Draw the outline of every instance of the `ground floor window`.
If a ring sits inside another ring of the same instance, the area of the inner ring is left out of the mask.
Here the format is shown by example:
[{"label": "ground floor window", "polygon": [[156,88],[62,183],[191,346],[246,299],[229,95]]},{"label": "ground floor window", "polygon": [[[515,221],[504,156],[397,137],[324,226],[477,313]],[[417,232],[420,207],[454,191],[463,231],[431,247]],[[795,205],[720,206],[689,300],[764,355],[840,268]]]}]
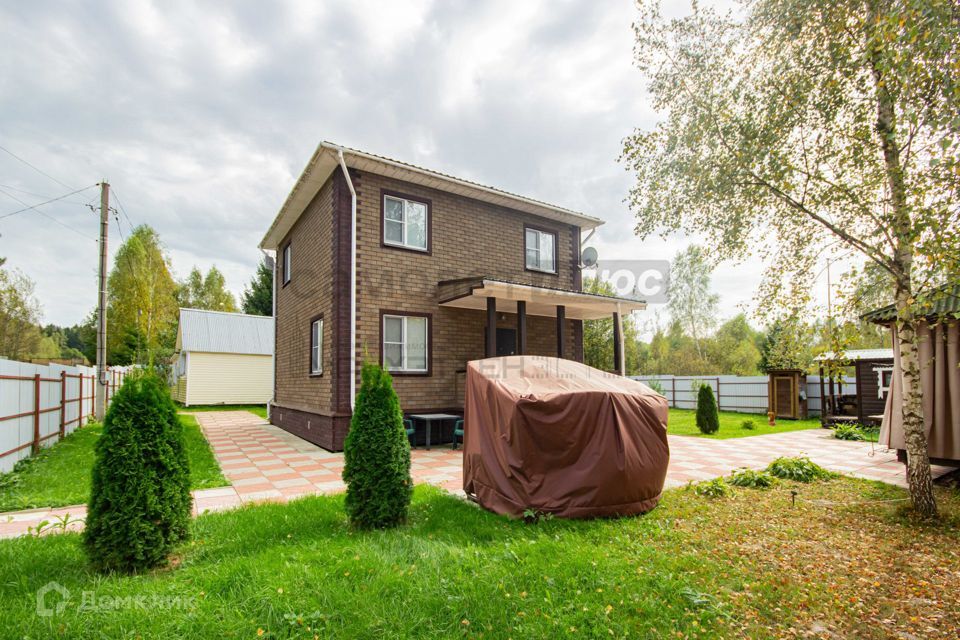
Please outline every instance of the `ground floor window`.
[{"label": "ground floor window", "polygon": [[322,348],[323,334],[323,318],[317,318],[311,322],[311,334],[310,349],[311,357],[310,374],[322,374],[322,358],[323,352]]},{"label": "ground floor window", "polygon": [[426,373],[428,369],[428,328],[429,318],[424,316],[416,316],[383,314],[383,339],[382,344],[383,364],[388,371],[397,372]]}]

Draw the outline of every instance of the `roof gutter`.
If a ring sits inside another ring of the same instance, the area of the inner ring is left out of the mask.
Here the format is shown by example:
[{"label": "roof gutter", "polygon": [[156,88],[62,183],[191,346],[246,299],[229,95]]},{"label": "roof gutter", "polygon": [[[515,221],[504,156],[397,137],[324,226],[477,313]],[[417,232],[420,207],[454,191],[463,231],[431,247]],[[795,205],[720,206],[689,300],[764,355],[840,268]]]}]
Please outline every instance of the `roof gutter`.
[{"label": "roof gutter", "polygon": [[356,259],[357,239],[357,195],[344,158],[342,147],[337,147],[337,155],[340,166],[351,194],[351,243],[350,266],[350,392],[350,405],[352,413],[355,407],[356,385],[356,275],[357,263]]}]

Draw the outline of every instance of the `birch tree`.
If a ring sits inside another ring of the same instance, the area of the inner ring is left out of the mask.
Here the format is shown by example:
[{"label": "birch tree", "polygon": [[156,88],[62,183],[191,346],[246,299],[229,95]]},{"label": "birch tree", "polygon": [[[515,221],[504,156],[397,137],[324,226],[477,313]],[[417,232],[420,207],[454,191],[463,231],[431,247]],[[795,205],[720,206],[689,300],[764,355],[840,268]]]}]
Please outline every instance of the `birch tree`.
[{"label": "birch tree", "polygon": [[172,350],[178,316],[178,308],[176,296],[177,286],[171,274],[170,263],[157,232],[147,225],[139,225],[118,249],[108,283],[108,348],[111,363],[126,364],[132,362],[131,354],[143,354],[145,362],[152,365],[157,357],[165,358]]},{"label": "birch tree", "polygon": [[924,313],[916,301],[939,285],[944,274],[956,274],[960,250],[960,83],[960,11],[954,2],[926,0],[743,0],[736,14],[721,14],[693,5],[690,15],[665,20],[654,2],[642,2],[636,27],[636,63],[650,80],[650,93],[663,118],[654,129],[634,132],[624,143],[623,158],[638,178],[630,196],[639,235],[685,231],[702,235],[717,258],[741,258],[755,253],[769,265],[758,298],[771,307],[808,292],[814,264],[828,256],[853,250],[885,271],[895,295],[904,387],[903,410],[910,494],[915,512],[928,518],[936,515],[920,395],[916,328]]},{"label": "birch tree", "polygon": [[704,359],[702,342],[717,325],[719,296],[710,292],[710,281],[712,268],[706,260],[704,251],[698,245],[691,245],[676,254],[671,265],[668,290],[668,307],[672,320],[677,321],[686,333],[693,338],[698,357]]}]

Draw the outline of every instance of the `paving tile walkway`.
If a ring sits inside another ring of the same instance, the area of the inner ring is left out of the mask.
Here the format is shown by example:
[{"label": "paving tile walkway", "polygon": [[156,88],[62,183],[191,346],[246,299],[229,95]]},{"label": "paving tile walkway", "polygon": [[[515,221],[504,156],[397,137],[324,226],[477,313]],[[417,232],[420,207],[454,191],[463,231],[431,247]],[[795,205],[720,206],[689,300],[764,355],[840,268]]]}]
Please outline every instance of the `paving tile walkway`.
[{"label": "paving tile walkway", "polygon": [[[233,508],[245,503],[269,500],[286,500],[306,495],[339,493],[345,489],[341,476],[343,453],[331,453],[265,422],[249,412],[232,411],[195,414],[231,487],[194,491],[194,514]],[[726,475],[738,467],[762,468],[778,457],[805,454],[823,467],[849,475],[906,487],[904,468],[893,453],[874,444],[836,440],[828,430],[815,429],[724,440],[669,435],[671,454],[666,487],[678,487],[690,482]],[[414,482],[432,484],[454,492],[462,491],[462,453],[446,447],[413,450],[411,463]],[[52,521],[69,513],[71,518],[83,519],[85,512],[83,505],[53,509],[38,509],[0,515],[0,538],[22,535],[43,520]],[[950,468],[934,466],[934,478],[948,472]],[[75,530],[83,526],[78,520],[67,528]]]}]

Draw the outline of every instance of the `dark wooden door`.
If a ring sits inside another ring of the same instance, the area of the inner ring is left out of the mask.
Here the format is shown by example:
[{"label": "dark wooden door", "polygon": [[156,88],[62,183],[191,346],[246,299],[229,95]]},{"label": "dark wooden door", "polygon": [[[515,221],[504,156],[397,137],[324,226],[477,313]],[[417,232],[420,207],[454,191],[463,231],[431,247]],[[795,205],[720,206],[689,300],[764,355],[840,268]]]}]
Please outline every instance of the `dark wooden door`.
[{"label": "dark wooden door", "polygon": [[497,347],[496,352],[496,356],[508,356],[517,354],[517,333],[515,329],[505,328],[497,328],[496,333]]}]

